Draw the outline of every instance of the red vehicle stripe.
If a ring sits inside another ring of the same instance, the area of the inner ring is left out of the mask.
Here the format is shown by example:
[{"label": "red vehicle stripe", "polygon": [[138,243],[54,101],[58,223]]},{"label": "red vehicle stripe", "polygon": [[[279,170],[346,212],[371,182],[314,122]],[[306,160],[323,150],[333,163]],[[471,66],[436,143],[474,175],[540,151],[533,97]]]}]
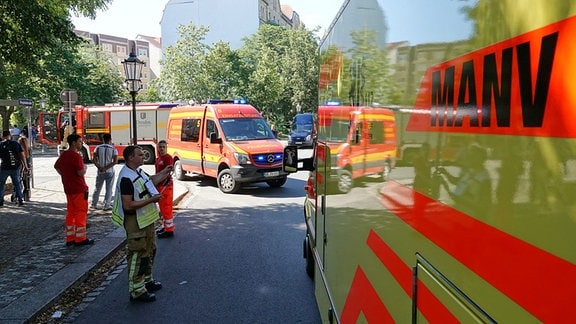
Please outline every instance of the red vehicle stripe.
[{"label": "red vehicle stripe", "polygon": [[[367,241],[368,246],[373,250],[376,255],[383,264],[390,272],[403,289],[408,296],[412,295],[412,269],[404,263],[400,257],[371,229]],[[432,293],[421,281],[418,281],[418,308],[429,322],[438,323],[460,323],[457,319]]]},{"label": "red vehicle stripe", "polygon": [[365,274],[360,267],[358,267],[354,276],[340,319],[341,323],[357,323],[360,314],[363,313],[366,319],[370,323],[395,323],[395,322],[390,313],[380,299],[376,291],[373,287]]},{"label": "red vehicle stripe", "polygon": [[455,258],[539,319],[545,322],[559,323],[573,320],[576,316],[576,310],[573,306],[574,296],[576,289],[576,266],[569,262],[500,230],[477,220],[446,205],[440,203],[394,181],[389,181],[382,197],[382,204],[392,211],[405,222]]}]

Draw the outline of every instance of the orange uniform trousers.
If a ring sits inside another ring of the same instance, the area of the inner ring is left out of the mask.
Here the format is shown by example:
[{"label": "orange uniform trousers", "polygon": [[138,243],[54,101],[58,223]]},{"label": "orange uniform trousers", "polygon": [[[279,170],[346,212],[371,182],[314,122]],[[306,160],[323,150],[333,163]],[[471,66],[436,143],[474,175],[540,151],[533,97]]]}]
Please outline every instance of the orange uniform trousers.
[{"label": "orange uniform trousers", "polygon": [[65,219],[65,239],[66,243],[73,242],[79,243],[87,239],[87,220],[88,206],[87,193],[79,193],[77,194],[66,194],[67,200],[67,211]]},{"label": "orange uniform trousers", "polygon": [[163,225],[164,231],[169,232],[174,232],[173,211],[173,195],[174,191],[173,182],[171,181],[168,185],[164,186],[158,186],[158,190],[163,196],[158,203],[159,207],[163,220]]}]

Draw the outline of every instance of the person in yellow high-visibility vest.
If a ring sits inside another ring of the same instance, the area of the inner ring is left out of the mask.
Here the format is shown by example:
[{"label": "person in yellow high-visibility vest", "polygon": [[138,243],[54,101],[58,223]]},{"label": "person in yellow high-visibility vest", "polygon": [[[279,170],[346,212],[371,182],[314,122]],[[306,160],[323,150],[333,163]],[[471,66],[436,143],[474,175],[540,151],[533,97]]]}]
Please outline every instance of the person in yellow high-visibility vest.
[{"label": "person in yellow high-visibility vest", "polygon": [[126,230],[128,254],[127,252],[130,300],[136,302],[152,302],[156,300],[154,292],[162,288],[162,284],[152,278],[152,268],[156,251],[156,238],[154,226],[155,221],[159,219],[159,209],[156,203],[163,197],[154,186],[167,177],[172,170],[172,166],[155,175],[149,176],[140,168],[144,160],[143,150],[138,146],[127,146],[123,153],[125,164],[118,175],[112,217],[112,221]]}]

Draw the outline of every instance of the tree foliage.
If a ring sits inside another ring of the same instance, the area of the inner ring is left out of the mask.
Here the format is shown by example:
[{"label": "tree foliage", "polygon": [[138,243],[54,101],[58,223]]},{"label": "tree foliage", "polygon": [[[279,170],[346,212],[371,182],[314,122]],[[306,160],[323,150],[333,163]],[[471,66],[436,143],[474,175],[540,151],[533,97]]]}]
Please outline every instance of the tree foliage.
[{"label": "tree foliage", "polygon": [[[70,16],[71,12],[78,15],[94,17],[98,9],[106,9],[111,0],[45,0],[41,1],[23,0],[5,0],[0,3],[0,29],[4,33],[0,39],[0,99],[30,98],[37,102],[41,98],[48,98],[48,107],[60,106],[59,93],[63,88],[74,88],[79,96],[79,102],[90,104],[109,102],[121,93],[120,85],[122,81],[118,73],[107,67],[101,52],[84,44],[82,40],[74,34]],[[22,121],[25,116],[19,107],[0,107],[3,123],[3,129],[7,129],[12,114],[16,112],[16,121]]]},{"label": "tree foliage", "polygon": [[167,47],[164,54],[164,59],[160,62],[162,66],[162,72],[158,84],[161,90],[161,95],[171,101],[186,101],[194,99],[201,99],[211,95],[208,90],[202,82],[203,78],[202,63],[210,49],[204,42],[205,37],[208,31],[208,27],[191,25],[182,25],[178,27],[180,39],[175,45]]},{"label": "tree foliage", "polygon": [[[60,93],[63,89],[74,89],[78,95],[77,103],[85,105],[98,105],[118,101],[123,93],[122,85],[123,79],[118,70],[110,62],[111,58],[109,54],[105,53],[95,46],[87,43],[81,43],[72,48],[58,47],[38,62],[39,74],[18,64],[0,63],[0,99],[5,98],[11,99],[28,98],[38,102],[41,97],[47,99],[47,106],[55,109],[61,106]],[[12,114],[16,112],[15,121],[20,123],[28,116],[18,107],[0,107],[0,113],[3,117],[3,129],[7,129]]]},{"label": "tree foliage", "polygon": [[170,101],[187,101],[191,99],[198,101],[210,98],[232,98],[245,97],[271,122],[283,126],[294,114],[298,105],[304,111],[314,111],[317,104],[317,80],[318,76],[317,57],[317,41],[311,32],[304,29],[296,30],[289,30],[283,27],[262,24],[256,34],[244,39],[244,44],[239,50],[231,50],[228,43],[219,42],[211,45],[203,43],[209,28],[202,26],[189,25],[180,27],[180,40],[173,46],[166,48],[165,58],[162,62],[162,74],[157,84],[164,99]]},{"label": "tree foliage", "polygon": [[24,66],[31,67],[46,53],[59,46],[73,46],[78,42],[78,38],[73,31],[73,27],[70,17],[70,10],[77,14],[90,17],[94,17],[98,9],[106,9],[111,0],[2,0],[0,4],[0,29],[2,33],[0,40],[0,59],[6,62]]}]

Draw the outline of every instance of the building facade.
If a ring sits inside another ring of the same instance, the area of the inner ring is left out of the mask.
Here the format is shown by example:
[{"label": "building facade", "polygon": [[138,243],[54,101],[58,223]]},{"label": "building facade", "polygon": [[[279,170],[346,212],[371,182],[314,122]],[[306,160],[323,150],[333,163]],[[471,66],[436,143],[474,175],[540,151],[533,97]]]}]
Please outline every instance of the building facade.
[{"label": "building facade", "polygon": [[[74,30],[77,35],[89,40],[100,48],[104,52],[110,55],[111,59],[111,64],[117,68],[121,76],[125,76],[124,68],[122,63],[130,54],[133,50],[139,59],[145,63],[142,70],[142,74],[141,78],[142,84],[144,90],[148,89],[149,83],[154,79],[159,76],[160,70],[159,63],[159,57],[154,57],[160,50],[155,48],[154,43],[150,44],[149,40],[155,40],[155,38],[146,36],[140,36],[133,40],[126,38],[103,34],[93,34],[86,31]],[[156,38],[158,46],[160,41]],[[151,56],[151,50],[155,53]]]}]

